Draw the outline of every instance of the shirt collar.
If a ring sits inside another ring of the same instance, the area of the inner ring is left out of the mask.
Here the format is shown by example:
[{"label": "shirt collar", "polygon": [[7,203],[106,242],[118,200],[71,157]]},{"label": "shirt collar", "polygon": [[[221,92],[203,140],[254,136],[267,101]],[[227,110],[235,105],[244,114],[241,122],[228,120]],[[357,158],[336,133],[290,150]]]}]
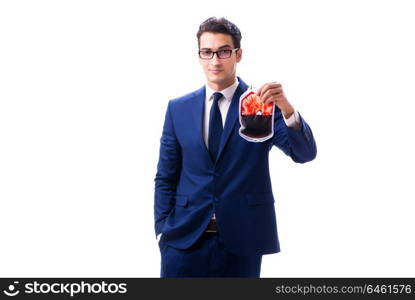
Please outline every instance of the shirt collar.
[{"label": "shirt collar", "polygon": [[239,82],[237,78],[236,78],[234,83],[228,87],[220,91],[215,91],[212,89],[206,84],[206,97],[208,101],[212,100],[212,97],[213,93],[218,92],[222,93],[222,94],[226,100],[230,102],[238,86]]}]

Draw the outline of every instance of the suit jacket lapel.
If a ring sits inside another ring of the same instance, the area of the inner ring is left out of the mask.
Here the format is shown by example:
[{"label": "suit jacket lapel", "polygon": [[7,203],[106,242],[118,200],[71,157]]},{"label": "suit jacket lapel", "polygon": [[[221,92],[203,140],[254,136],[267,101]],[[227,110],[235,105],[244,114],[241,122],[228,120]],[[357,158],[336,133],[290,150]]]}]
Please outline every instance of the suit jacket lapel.
[{"label": "suit jacket lapel", "polygon": [[210,154],[206,145],[204,141],[203,135],[204,113],[206,90],[205,86],[203,86],[203,87],[196,91],[195,94],[195,105],[193,111],[193,123],[196,129],[198,142],[202,148],[203,154],[204,152],[205,159],[209,160],[212,164],[214,163],[211,158]]},{"label": "suit jacket lapel", "polygon": [[221,142],[219,147],[219,151],[217,159],[218,161],[224,148],[235,125],[239,119],[239,98],[248,87],[244,81],[238,77],[239,84],[235,92],[233,97],[227,114],[223,134],[222,132]]}]

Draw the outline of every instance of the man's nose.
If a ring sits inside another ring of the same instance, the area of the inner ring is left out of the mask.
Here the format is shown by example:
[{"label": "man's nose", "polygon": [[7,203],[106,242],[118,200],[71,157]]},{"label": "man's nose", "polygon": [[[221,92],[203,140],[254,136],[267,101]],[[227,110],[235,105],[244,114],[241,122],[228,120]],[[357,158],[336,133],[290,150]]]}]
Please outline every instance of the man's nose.
[{"label": "man's nose", "polygon": [[210,61],[212,65],[218,65],[222,62],[221,61],[218,57],[217,53],[215,53]]}]

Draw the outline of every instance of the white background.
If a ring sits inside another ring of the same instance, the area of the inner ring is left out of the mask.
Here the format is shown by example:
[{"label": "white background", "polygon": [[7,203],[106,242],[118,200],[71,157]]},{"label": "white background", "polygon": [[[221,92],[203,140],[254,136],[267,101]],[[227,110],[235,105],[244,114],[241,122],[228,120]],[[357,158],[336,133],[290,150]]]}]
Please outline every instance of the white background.
[{"label": "white background", "polygon": [[282,252],[264,256],[261,275],[265,277],[338,276],[415,276],[414,164],[413,125],[415,58],[413,1],[216,1],[204,1],[99,1],[1,1],[0,9],[0,276],[106,276],[159,277],[160,258],[153,227],[154,184],[161,131],[168,100],[200,88],[206,81],[198,63],[196,34],[199,24],[210,16],[225,16],[242,30],[243,59],[238,66],[238,74],[246,82],[258,86],[268,81],[277,81],[283,84],[288,99],[299,111],[312,128],[318,147],[318,157],[308,164],[296,164],[275,147],[270,153],[270,166],[276,204],[277,220]]}]

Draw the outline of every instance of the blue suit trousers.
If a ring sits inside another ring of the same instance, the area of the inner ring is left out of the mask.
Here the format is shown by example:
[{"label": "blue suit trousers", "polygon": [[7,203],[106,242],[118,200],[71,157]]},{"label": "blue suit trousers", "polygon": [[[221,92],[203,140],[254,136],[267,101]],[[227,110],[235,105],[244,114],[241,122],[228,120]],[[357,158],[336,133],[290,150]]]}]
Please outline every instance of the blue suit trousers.
[{"label": "blue suit trousers", "polygon": [[159,243],[161,255],[161,272],[160,277],[164,278],[169,277],[246,277],[256,278],[260,277],[260,272],[262,259],[262,255],[239,256],[229,252],[224,249],[223,244],[218,233],[204,232],[196,242],[190,248],[184,249],[178,249],[164,243],[163,235]]}]

